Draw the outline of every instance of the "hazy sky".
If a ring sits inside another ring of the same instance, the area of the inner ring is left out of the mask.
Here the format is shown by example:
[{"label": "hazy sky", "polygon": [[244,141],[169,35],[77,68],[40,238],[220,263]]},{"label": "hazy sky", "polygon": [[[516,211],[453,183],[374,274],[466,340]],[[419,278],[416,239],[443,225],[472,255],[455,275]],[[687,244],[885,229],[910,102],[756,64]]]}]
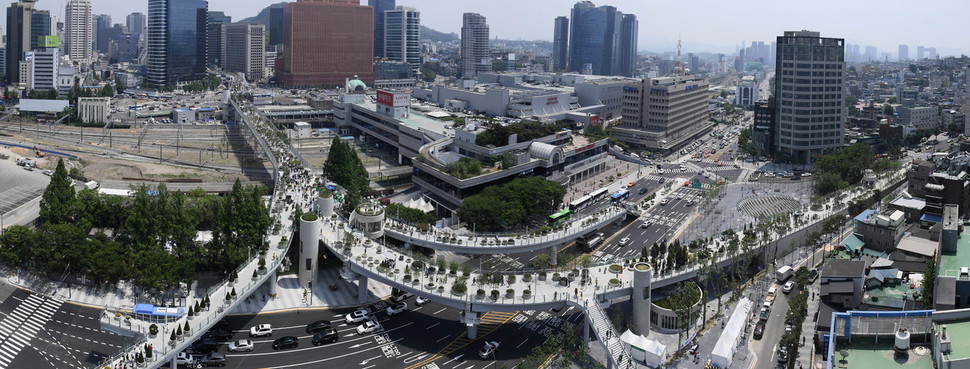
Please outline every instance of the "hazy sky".
[{"label": "hazy sky", "polygon": [[[675,50],[678,37],[682,39],[684,51],[708,51],[733,52],[741,41],[771,41],[784,31],[806,29],[821,32],[822,36],[846,38],[847,42],[876,46],[883,52],[896,53],[898,44],[909,44],[911,56],[915,55],[917,45],[935,46],[941,54],[955,54],[970,46],[970,33],[966,29],[966,15],[970,13],[970,1],[956,0],[924,0],[916,2],[909,0],[860,1],[856,0],[816,0],[805,2],[782,0],[747,0],[733,1],[715,0],[667,1],[645,0],[613,0],[608,3],[594,0],[597,6],[607,4],[617,7],[620,11],[637,15],[639,22],[639,49],[653,51]],[[397,0],[398,5],[414,6],[421,11],[423,25],[444,32],[459,32],[463,12],[479,12],[487,18],[492,38],[552,40],[554,17],[568,14],[575,1],[559,0]],[[92,0],[94,14],[110,14],[114,23],[124,23],[126,14],[136,11],[147,13],[147,0]],[[271,0],[209,0],[209,9],[224,12],[238,20],[257,14],[260,9],[277,1]],[[62,15],[64,0],[40,0],[36,6]]]}]

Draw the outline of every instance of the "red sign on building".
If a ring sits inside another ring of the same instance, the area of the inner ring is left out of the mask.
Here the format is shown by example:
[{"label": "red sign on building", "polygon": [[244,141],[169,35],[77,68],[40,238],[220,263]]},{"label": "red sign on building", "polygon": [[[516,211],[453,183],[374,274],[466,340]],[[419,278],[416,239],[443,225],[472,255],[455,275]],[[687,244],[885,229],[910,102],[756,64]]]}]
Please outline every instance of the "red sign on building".
[{"label": "red sign on building", "polygon": [[549,105],[558,104],[558,96],[548,97],[547,100],[546,105]]},{"label": "red sign on building", "polygon": [[387,106],[396,107],[410,106],[410,94],[406,92],[391,92],[380,90],[378,90],[376,97],[377,103]]}]

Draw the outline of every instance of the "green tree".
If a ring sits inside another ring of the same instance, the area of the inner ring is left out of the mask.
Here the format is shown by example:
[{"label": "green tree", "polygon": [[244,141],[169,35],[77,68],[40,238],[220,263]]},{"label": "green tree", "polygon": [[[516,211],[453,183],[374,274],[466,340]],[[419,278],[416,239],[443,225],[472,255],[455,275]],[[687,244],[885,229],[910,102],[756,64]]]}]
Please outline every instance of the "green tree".
[{"label": "green tree", "polygon": [[342,140],[338,137],[334,137],[331,143],[327,159],[323,167],[324,174],[331,180],[344,188],[347,192],[345,199],[345,206],[349,209],[354,209],[360,203],[360,199],[369,191],[369,180],[367,171],[357,154],[355,149],[350,146],[350,144]]},{"label": "green tree", "polygon": [[43,194],[39,209],[40,220],[42,224],[51,223],[56,224],[63,223],[67,223],[71,221],[74,208],[75,195],[75,191],[68,178],[63,159],[59,159],[56,167],[49,184]]},{"label": "green tree", "polygon": [[123,94],[126,88],[125,84],[123,83],[120,77],[115,77],[115,88],[118,94]]},{"label": "green tree", "polygon": [[114,97],[114,88],[113,88],[111,83],[106,83],[99,91],[99,97]]},{"label": "green tree", "polygon": [[424,67],[423,66],[420,70],[420,71],[422,75],[422,79],[426,82],[434,82],[437,76],[435,72],[428,68]]},{"label": "green tree", "polygon": [[892,116],[894,112],[894,108],[889,104],[884,104],[883,107],[883,114],[888,116]]},{"label": "green tree", "polygon": [[935,280],[937,275],[935,261],[937,256],[935,252],[934,255],[926,265],[922,285],[922,303],[924,309],[933,309],[935,305],[934,300]]},{"label": "green tree", "polygon": [[908,68],[911,73],[917,73],[917,65],[915,64],[909,64]]},{"label": "green tree", "polygon": [[27,266],[32,259],[36,249],[37,242],[35,233],[30,227],[21,225],[15,225],[7,228],[0,237],[0,257],[5,264],[9,266],[20,267]]}]

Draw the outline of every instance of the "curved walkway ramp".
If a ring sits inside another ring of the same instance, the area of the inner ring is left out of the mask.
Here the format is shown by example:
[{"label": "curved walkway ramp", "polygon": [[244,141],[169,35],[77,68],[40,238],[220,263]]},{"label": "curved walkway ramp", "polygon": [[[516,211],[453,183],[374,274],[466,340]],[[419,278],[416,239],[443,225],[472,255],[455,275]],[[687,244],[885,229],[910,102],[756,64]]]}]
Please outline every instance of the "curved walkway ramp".
[{"label": "curved walkway ramp", "polygon": [[433,230],[423,231],[398,221],[387,221],[384,228],[385,236],[415,245],[443,251],[448,251],[466,254],[497,254],[514,253],[538,250],[565,244],[581,237],[612,222],[621,221],[627,216],[628,210],[621,206],[611,205],[588,216],[568,222],[564,227],[544,234],[534,233],[524,235],[510,234],[471,234],[463,235]]}]

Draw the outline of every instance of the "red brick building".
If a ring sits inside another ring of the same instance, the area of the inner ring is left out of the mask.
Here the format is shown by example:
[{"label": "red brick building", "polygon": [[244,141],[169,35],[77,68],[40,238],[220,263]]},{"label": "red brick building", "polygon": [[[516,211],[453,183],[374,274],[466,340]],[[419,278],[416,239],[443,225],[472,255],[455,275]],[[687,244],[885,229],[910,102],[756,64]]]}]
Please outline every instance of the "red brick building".
[{"label": "red brick building", "polygon": [[360,0],[300,0],[285,4],[283,12],[283,35],[284,49],[281,68],[277,72],[277,82],[289,87],[314,86],[343,86],[346,79],[356,75],[367,84],[373,84],[375,77],[373,64],[374,16],[373,8],[360,5]]}]

